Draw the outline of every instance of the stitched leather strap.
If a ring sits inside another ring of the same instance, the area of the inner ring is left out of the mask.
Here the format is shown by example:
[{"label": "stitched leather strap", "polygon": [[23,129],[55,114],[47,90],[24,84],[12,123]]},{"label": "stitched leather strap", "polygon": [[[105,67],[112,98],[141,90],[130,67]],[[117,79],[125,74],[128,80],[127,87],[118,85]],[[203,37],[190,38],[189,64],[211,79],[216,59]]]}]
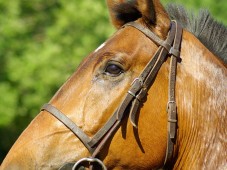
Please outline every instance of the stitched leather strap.
[{"label": "stitched leather strap", "polygon": [[177,122],[177,108],[175,98],[175,92],[176,78],[177,60],[181,59],[180,58],[180,48],[182,37],[182,30],[183,32],[181,25],[176,22],[177,21],[172,21],[172,27],[174,23],[175,26],[176,24],[176,30],[173,47],[172,47],[170,51],[171,57],[170,65],[169,80],[169,84],[168,101],[167,105],[168,119],[168,130],[167,147],[166,156],[164,164],[166,166],[168,162],[172,159],[175,141],[176,140]]},{"label": "stitched leather strap", "polygon": [[50,104],[44,104],[41,109],[41,111],[47,110],[45,111],[47,111],[57,118],[60,121],[76,135],[81,141],[89,151],[89,152],[93,152],[93,149],[88,145],[87,141],[90,141],[90,139],[76,124],[64,114],[59,110],[52,105]]},{"label": "stitched leather strap", "polygon": [[170,31],[166,40],[164,41],[159,39],[156,35],[146,28],[145,28],[139,24],[134,22],[133,22],[126,25],[131,26],[132,26],[138,29],[142,29],[144,30],[139,30],[144,33],[151,32],[151,33],[147,35],[149,39],[153,40],[154,41],[160,45],[159,49],[158,49],[153,58],[148,64],[145,68],[141,74],[137,79],[138,80],[142,81],[143,87],[138,94],[139,95],[135,95],[135,96],[132,107],[131,106],[130,116],[130,120],[134,127],[137,127],[136,122],[136,114],[138,111],[140,104],[141,106],[142,99],[146,97],[148,89],[149,89],[155,78],[160,68],[169,52],[171,48],[166,48],[166,44],[167,44],[171,47],[171,44],[173,44],[174,37],[176,30],[175,23],[172,27]]}]

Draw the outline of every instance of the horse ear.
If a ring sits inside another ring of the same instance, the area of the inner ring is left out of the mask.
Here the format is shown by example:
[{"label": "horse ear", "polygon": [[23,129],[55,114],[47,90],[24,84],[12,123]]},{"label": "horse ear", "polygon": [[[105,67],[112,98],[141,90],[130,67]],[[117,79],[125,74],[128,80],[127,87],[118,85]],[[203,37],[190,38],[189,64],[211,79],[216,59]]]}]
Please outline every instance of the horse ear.
[{"label": "horse ear", "polygon": [[169,27],[169,23],[170,23],[168,15],[164,8],[161,4],[159,0],[107,0],[107,4],[109,9],[110,17],[113,24],[116,28],[120,28],[123,25],[128,22],[138,20],[136,19],[142,18],[145,23],[148,24],[155,26],[155,25],[159,25],[160,27],[165,26]]}]

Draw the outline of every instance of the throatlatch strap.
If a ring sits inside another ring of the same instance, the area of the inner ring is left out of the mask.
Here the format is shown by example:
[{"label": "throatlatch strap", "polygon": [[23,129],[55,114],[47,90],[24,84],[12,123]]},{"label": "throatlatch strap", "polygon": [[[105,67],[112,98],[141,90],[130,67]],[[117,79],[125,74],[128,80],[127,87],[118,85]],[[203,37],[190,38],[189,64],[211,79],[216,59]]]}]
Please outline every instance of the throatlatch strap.
[{"label": "throatlatch strap", "polygon": [[181,25],[176,22],[177,21],[172,21],[172,26],[175,25],[176,25],[176,30],[173,47],[172,47],[170,51],[171,57],[170,68],[169,77],[169,81],[168,100],[167,106],[168,118],[168,130],[167,147],[166,156],[164,164],[164,166],[170,161],[173,155],[174,146],[176,138],[177,124],[177,109],[175,97],[176,74],[177,66],[177,60],[180,59],[180,47],[182,36],[183,29],[182,29]]}]

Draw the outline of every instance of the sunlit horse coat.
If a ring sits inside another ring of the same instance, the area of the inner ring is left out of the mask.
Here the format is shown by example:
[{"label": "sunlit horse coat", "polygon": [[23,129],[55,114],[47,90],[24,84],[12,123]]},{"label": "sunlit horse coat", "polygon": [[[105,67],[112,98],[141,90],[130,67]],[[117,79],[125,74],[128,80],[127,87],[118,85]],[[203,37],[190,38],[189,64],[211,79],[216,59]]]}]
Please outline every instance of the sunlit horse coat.
[{"label": "sunlit horse coat", "polygon": [[[190,19],[183,9],[175,6],[170,6],[168,15],[159,1],[143,0],[139,1],[109,0],[107,2],[112,22],[118,30],[113,36],[84,60],[75,72],[59,90],[50,102],[72,120],[91,138],[105,123],[120,104],[132,82],[140,73],[158,48],[156,44],[135,28],[129,27],[120,28],[129,21],[135,21],[145,26],[161,38],[166,39],[170,26],[170,17],[176,19],[185,27],[181,45],[181,60],[178,64],[176,86],[176,98],[178,118],[178,126],[176,142],[174,148],[173,158],[169,164],[168,169],[227,169],[227,114],[227,87],[227,71],[226,67],[227,45],[227,31],[225,27],[215,22],[206,12],[202,12],[199,18]],[[118,130],[110,139],[98,156],[109,169],[156,169],[162,167],[165,158],[167,135],[167,116],[166,111],[169,65],[169,58],[163,64],[148,92],[147,99],[140,108],[138,119],[138,129],[134,128],[128,121],[127,116]],[[1,165],[1,169],[56,169],[68,162],[77,162],[80,158],[90,156],[89,152],[75,135],[47,111],[42,111],[31,123],[16,142]]]}]

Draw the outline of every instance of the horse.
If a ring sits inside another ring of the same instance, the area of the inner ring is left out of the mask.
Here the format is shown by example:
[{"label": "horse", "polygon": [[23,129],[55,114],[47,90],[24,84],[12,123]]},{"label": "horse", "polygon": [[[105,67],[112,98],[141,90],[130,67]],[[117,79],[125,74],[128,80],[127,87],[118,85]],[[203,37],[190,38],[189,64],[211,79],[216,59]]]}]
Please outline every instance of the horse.
[{"label": "horse", "polygon": [[221,24],[213,20],[211,16],[205,11],[201,12],[198,18],[189,16],[183,7],[172,5],[166,10],[158,0],[143,0],[139,1],[133,0],[107,0],[111,21],[117,30],[110,38],[84,59],[72,76],[68,79],[49,102],[43,106],[40,112],[23,132],[8,153],[1,166],[1,170],[14,169],[96,169],[157,169],[161,168],[170,169],[227,169],[227,116],[226,99],[227,71],[226,67],[227,55],[227,29]]}]

